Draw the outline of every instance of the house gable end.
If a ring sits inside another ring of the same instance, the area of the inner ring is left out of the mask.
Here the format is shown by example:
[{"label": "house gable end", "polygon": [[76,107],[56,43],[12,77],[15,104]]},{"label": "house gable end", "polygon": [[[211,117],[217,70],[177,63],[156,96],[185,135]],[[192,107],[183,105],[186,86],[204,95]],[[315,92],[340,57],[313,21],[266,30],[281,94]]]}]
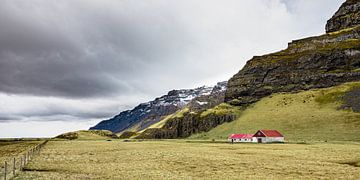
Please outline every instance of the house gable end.
[{"label": "house gable end", "polygon": [[256,132],[253,136],[254,137],[266,137],[266,135],[260,130]]}]

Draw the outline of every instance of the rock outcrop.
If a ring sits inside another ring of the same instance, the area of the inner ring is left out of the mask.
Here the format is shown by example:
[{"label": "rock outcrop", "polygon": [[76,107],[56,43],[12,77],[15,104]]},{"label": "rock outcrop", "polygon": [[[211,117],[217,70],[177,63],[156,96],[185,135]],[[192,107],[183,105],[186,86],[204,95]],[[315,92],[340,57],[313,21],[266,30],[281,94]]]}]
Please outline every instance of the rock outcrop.
[{"label": "rock outcrop", "polygon": [[331,19],[327,21],[326,28],[326,33],[333,32],[351,27],[353,27],[360,24],[360,0],[347,0],[340,8]]},{"label": "rock outcrop", "polygon": [[262,56],[255,57],[246,63],[243,69],[233,76],[228,82],[228,87],[225,96],[225,101],[235,105],[246,105],[257,101],[261,98],[276,92],[289,92],[294,91],[328,87],[351,81],[360,81],[360,26],[349,28],[319,36],[294,41],[288,44],[288,48],[279,52]]},{"label": "rock outcrop", "polygon": [[136,137],[138,139],[165,139],[184,138],[188,137],[193,134],[202,132],[206,132],[219,125],[225,122],[229,122],[235,120],[237,117],[237,108],[229,105],[224,104],[218,106],[215,110],[211,109],[211,110],[196,112],[190,111],[186,113],[180,117],[175,117],[168,120],[163,127],[159,128],[150,128],[146,130]]}]

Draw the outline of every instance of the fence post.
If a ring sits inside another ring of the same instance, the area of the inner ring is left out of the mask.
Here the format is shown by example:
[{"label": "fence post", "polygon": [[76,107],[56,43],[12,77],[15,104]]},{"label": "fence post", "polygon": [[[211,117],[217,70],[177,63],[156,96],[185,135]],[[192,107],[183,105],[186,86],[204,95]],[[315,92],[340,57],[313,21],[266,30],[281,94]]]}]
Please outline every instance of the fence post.
[{"label": "fence post", "polygon": [[16,164],[16,160],[17,159],[13,158],[13,176],[15,176]]},{"label": "fence post", "polygon": [[20,157],[20,159],[19,170],[22,171],[23,157]]},{"label": "fence post", "polygon": [[7,178],[7,162],[5,160],[4,169],[4,180],[8,179]]}]

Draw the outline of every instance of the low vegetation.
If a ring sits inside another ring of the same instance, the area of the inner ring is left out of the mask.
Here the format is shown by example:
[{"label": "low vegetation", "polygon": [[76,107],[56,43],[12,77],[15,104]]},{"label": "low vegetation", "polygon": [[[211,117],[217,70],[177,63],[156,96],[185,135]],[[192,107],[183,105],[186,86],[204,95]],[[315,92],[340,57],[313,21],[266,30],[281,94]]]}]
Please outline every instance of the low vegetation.
[{"label": "low vegetation", "polygon": [[118,138],[118,136],[117,136],[110,131],[106,130],[79,130],[81,131],[70,132],[62,134],[56,137],[56,138],[61,139],[73,140],[76,139],[85,140],[89,140],[100,139],[98,140],[105,139],[114,138]]},{"label": "low vegetation", "polygon": [[[350,103],[344,101],[343,97],[348,93],[360,87],[360,82],[354,82],[352,83],[346,83],[342,85],[324,89],[312,90],[295,93],[279,93],[262,99],[250,107],[243,111],[238,119],[234,121],[225,123],[216,127],[208,132],[193,135],[189,138],[198,139],[226,139],[229,134],[238,133],[253,133],[260,129],[276,129],[283,133],[287,141],[360,141],[360,114],[353,111]],[[346,109],[342,108],[344,104],[348,104]],[[357,105],[353,103],[354,107]]]},{"label": "low vegetation", "polygon": [[208,109],[205,111],[201,113],[200,117],[205,117],[211,114],[217,115],[220,116],[229,114],[233,114],[237,116],[239,116],[241,112],[240,108],[239,108],[235,106],[230,105],[230,104],[223,103],[219,105],[214,107],[215,108]]},{"label": "low vegetation", "polygon": [[360,168],[357,167],[360,160],[360,143],[341,143],[337,144],[331,143],[297,144],[240,144],[214,143],[198,141],[190,143],[180,140],[125,142],[119,140],[109,141],[52,141],[47,144],[40,155],[36,157],[26,166],[25,171],[14,179],[204,179],[236,179],[240,178],[280,179],[320,179],[324,178],[333,179],[360,179]]}]

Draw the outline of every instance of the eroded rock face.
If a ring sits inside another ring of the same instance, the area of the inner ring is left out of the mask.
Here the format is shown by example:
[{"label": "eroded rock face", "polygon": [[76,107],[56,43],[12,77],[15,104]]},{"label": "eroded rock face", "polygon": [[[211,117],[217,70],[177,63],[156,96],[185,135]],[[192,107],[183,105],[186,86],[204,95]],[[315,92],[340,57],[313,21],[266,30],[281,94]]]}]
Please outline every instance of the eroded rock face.
[{"label": "eroded rock face", "polygon": [[222,114],[224,115],[209,114],[203,117],[202,117],[200,113],[187,113],[182,117],[174,118],[170,120],[165,123],[164,127],[160,128],[154,128],[148,129],[135,138],[140,139],[165,139],[184,138],[188,137],[192,134],[202,132],[206,132],[219,125],[225,122],[230,122],[236,119],[236,115],[232,114]]},{"label": "eroded rock face", "polygon": [[327,33],[337,31],[343,29],[344,29],[355,26],[360,24],[360,0],[347,0],[346,2],[342,4],[342,5],[332,18],[327,22],[326,27],[326,31]]},{"label": "eroded rock face", "polygon": [[340,32],[332,33],[316,37],[313,37],[295,41],[289,44],[288,48],[279,52],[254,58],[249,61],[242,70],[231,78],[228,82],[228,88],[225,94],[225,101],[235,105],[246,105],[257,101],[261,98],[276,92],[289,92],[294,91],[328,87],[351,81],[360,81],[360,43],[359,39],[360,35],[360,25],[354,28],[343,30]]}]

